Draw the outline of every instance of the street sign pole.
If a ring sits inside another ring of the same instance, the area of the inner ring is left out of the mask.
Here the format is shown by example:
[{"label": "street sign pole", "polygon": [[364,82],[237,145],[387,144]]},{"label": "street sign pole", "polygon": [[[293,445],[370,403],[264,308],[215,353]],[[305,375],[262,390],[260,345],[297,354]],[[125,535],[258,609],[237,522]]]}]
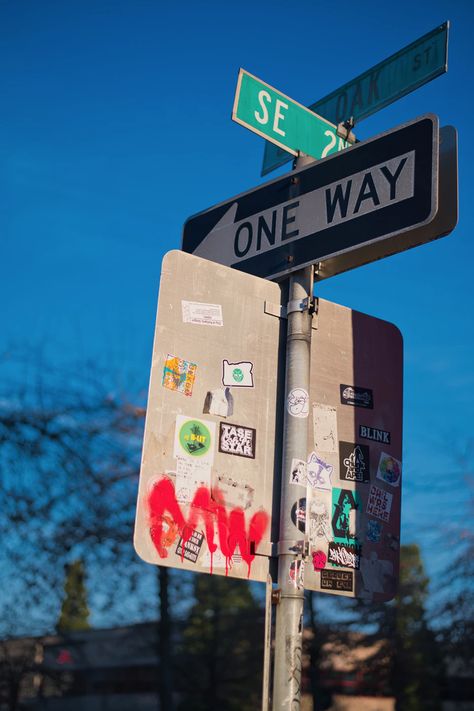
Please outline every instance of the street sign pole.
[{"label": "street sign pole", "polygon": [[[311,348],[312,308],[314,276],[314,266],[308,266],[291,274],[289,278],[287,317],[285,398],[285,411],[284,415],[279,539],[278,546],[278,604],[276,608],[273,695],[272,711],[291,711],[296,705],[299,709],[301,693],[302,645],[304,598],[304,568],[306,508],[304,504],[306,495],[306,485],[296,485],[289,481],[296,461],[306,462],[308,447],[308,427]],[[299,168],[313,160],[310,156],[299,155],[295,168]]]},{"label": "street sign pole", "polygon": [[313,267],[307,267],[290,275],[287,327],[285,399],[280,520],[280,533],[278,547],[278,580],[279,600],[276,612],[273,702],[273,711],[290,711],[300,704],[304,591],[303,577],[304,573],[304,539],[306,487],[289,483],[295,460],[306,461],[308,428],[311,336],[311,318],[310,307],[313,283]]}]

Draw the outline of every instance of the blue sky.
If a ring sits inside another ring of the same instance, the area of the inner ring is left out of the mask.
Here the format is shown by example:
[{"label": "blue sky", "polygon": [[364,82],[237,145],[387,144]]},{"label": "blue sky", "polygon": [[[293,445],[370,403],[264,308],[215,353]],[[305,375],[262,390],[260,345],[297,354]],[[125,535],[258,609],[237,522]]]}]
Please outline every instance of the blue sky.
[{"label": "blue sky", "polygon": [[405,346],[405,379],[403,540],[421,543],[430,574],[440,572],[439,542],[463,522],[464,483],[458,455],[472,437],[471,402],[474,389],[472,315],[472,201],[470,197],[474,134],[471,64],[474,8],[470,0],[385,3],[371,0],[348,6],[302,0],[292,5],[284,1],[180,3],[138,0],[0,0],[0,79],[3,95],[0,116],[0,298],[2,305],[0,352],[4,360],[13,344],[45,344],[52,361],[100,360],[126,381],[130,376],[146,389],[149,372],[160,265],[164,252],[180,247],[182,225],[188,216],[263,182],[260,173],[264,141],[230,120],[238,69],[242,67],[303,104],[312,103],[446,20],[451,20],[448,73],[360,123],[355,130],[360,141],[430,111],[440,116],[441,125],[453,124],[459,131],[460,222],[449,237],[333,278],[319,285],[320,296],[393,322],[402,330]]}]

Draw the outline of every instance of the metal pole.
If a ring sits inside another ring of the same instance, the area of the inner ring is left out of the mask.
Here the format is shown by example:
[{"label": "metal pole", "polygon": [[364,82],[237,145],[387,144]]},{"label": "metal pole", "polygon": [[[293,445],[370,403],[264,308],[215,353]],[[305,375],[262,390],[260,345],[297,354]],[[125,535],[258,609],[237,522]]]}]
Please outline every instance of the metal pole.
[{"label": "metal pole", "polygon": [[307,460],[307,441],[309,406],[310,350],[311,344],[311,319],[310,306],[313,284],[313,267],[307,267],[290,275],[289,300],[287,310],[287,347],[281,495],[280,530],[278,549],[278,585],[280,597],[276,612],[273,711],[296,711],[300,708],[303,614],[304,598],[303,575],[305,545],[304,541],[306,492],[305,475],[301,479],[301,484],[290,483],[293,460]]}]

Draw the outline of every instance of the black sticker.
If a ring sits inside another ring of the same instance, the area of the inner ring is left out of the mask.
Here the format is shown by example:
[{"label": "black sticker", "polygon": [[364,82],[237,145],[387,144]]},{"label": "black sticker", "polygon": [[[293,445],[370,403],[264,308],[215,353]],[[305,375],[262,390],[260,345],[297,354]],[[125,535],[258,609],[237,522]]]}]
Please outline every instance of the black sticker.
[{"label": "black sticker", "polygon": [[219,452],[249,458],[255,458],[256,434],[256,430],[252,428],[240,426],[235,424],[219,422],[219,442],[218,446]]},{"label": "black sticker", "polygon": [[359,545],[353,545],[331,542],[328,547],[328,563],[337,566],[346,567],[356,569],[360,569],[360,559],[362,547]]},{"label": "black sticker", "polygon": [[321,572],[321,590],[333,590],[351,592],[353,591],[353,572],[347,571],[340,571],[324,569]]},{"label": "black sticker", "polygon": [[377,428],[369,427],[365,425],[359,425],[359,436],[362,438],[381,443],[389,445],[391,444],[391,437],[390,432],[382,430]]},{"label": "black sticker", "polygon": [[362,482],[370,482],[370,451],[369,446],[341,441],[339,443],[340,471],[340,479],[347,481]]},{"label": "black sticker", "polygon": [[301,532],[305,533],[306,527],[306,498],[302,498],[295,502],[291,510],[291,519],[293,523]]},{"label": "black sticker", "polygon": [[373,392],[371,389],[348,385],[344,384],[340,384],[340,398],[342,404],[360,407],[369,409],[373,409]]},{"label": "black sticker", "polygon": [[176,554],[179,556],[193,563],[196,563],[204,538],[204,534],[194,529],[189,539],[185,543],[183,552],[183,540],[181,537],[176,549]]}]

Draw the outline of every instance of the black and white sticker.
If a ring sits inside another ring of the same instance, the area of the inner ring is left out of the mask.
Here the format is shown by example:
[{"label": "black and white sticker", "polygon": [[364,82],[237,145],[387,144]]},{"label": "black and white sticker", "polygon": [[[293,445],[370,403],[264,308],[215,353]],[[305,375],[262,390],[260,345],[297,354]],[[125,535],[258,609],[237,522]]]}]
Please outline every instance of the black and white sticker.
[{"label": "black and white sticker", "polygon": [[355,406],[369,409],[373,409],[374,404],[373,399],[373,392],[371,389],[343,384],[340,384],[340,399],[342,404],[345,405]]}]

